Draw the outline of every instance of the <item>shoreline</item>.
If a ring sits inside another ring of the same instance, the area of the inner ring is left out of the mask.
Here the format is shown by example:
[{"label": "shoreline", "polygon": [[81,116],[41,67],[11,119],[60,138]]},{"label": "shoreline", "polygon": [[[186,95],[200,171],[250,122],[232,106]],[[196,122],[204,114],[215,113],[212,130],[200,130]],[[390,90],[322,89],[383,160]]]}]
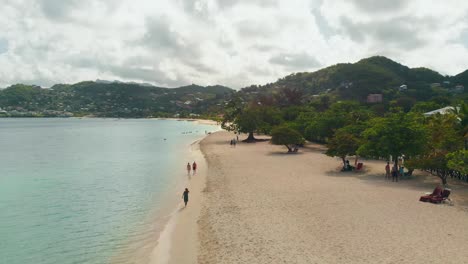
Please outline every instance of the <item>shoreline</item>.
[{"label": "shoreline", "polygon": [[202,139],[196,141],[191,144],[192,151],[195,151],[194,156],[196,156],[198,166],[196,174],[191,176],[185,185],[190,190],[189,201],[186,208],[185,208],[181,199],[174,209],[170,218],[163,228],[158,239],[156,247],[152,251],[149,260],[149,264],[184,263],[196,263],[192,261],[197,258],[198,246],[198,230],[197,223],[201,210],[202,200],[202,193],[205,186],[208,171],[206,158],[201,149],[201,142],[206,139],[209,135],[205,135]]},{"label": "shoreline", "polygon": [[93,116],[71,117],[35,117],[31,116],[31,117],[27,116],[21,117],[20,116],[16,117],[8,117],[0,116],[0,119],[6,119],[4,120],[11,119],[73,119],[101,119],[110,120],[108,119],[118,120],[122,119],[127,120],[165,120],[180,121],[195,122],[199,124],[214,125],[219,125],[220,123],[214,120],[209,119],[187,118],[168,118],[148,117],[144,117],[140,118],[134,117],[135,118],[129,117],[131,118],[123,117],[99,117]]},{"label": "shoreline", "polygon": [[216,125],[220,125],[219,122],[215,121],[216,120],[205,119],[187,118],[148,118],[146,119],[157,120],[166,120],[181,121],[196,122],[199,124]]},{"label": "shoreline", "polygon": [[[192,183],[197,178],[201,175],[206,175],[202,173],[206,168],[206,163],[203,154],[200,149],[200,142],[210,134],[201,134],[198,138],[186,145],[186,152],[182,158],[184,160],[195,160],[199,166],[197,174],[188,176],[184,169],[182,172],[173,172],[180,175],[176,176],[184,178],[174,183],[164,196],[161,209],[149,216],[148,216],[153,225],[156,229],[152,239],[136,242],[129,242],[129,246],[133,248],[134,252],[126,251],[113,257],[111,263],[124,261],[123,263],[131,262],[132,263],[167,263],[172,255],[171,251],[175,248],[173,235],[175,229],[178,225],[179,215],[181,208],[182,201],[180,197],[182,193],[183,188],[187,187],[192,191]],[[194,203],[191,195],[189,204]],[[197,188],[193,188],[195,193]],[[173,168],[177,171],[179,168]]]}]

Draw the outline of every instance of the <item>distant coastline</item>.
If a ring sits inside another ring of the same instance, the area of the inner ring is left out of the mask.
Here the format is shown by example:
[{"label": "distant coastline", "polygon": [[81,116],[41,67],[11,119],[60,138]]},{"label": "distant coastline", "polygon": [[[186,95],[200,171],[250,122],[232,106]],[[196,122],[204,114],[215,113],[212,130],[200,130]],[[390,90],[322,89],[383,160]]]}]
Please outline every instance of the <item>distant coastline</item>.
[{"label": "distant coastline", "polygon": [[189,118],[180,118],[172,117],[174,118],[164,117],[109,117],[103,117],[91,115],[81,116],[1,116],[0,114],[0,119],[26,118],[31,119],[38,118],[36,119],[52,118],[50,119],[59,118],[82,119],[138,119],[161,120],[165,120],[182,121],[197,122],[201,124],[206,124],[215,125],[219,124],[219,122],[215,120],[211,119]]}]

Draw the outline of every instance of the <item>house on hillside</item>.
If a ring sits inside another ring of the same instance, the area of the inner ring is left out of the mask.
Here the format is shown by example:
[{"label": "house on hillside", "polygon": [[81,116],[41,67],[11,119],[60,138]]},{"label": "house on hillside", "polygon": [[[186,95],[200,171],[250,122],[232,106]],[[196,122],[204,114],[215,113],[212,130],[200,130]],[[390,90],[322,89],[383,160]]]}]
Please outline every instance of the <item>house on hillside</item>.
[{"label": "house on hillside", "polygon": [[398,90],[400,91],[404,91],[408,89],[408,88],[406,84],[401,84],[403,85],[399,86]]},{"label": "house on hillside", "polygon": [[449,106],[442,108],[438,109],[428,112],[424,113],[423,115],[427,117],[435,114],[439,114],[443,115],[451,113],[455,110],[455,108],[451,106]]},{"label": "house on hillside", "polygon": [[464,91],[464,86],[462,85],[456,85],[451,91],[451,92],[456,93],[463,93]]},{"label": "house on hillside", "polygon": [[381,94],[369,94],[367,97],[367,101],[365,102],[370,103],[378,103],[382,102],[383,98],[383,95]]}]

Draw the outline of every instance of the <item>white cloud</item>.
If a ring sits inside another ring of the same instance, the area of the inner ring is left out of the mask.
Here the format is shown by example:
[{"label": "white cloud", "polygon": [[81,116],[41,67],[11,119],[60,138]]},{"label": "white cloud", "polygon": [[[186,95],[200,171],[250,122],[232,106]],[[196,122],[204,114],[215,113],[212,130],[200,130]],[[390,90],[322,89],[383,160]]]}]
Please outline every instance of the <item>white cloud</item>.
[{"label": "white cloud", "polygon": [[2,15],[0,19],[0,87],[21,82],[47,86],[56,83],[66,83],[97,79],[113,79],[149,82],[162,86],[172,87],[192,83],[204,85],[222,84],[238,88],[252,84],[271,82],[294,71],[312,71],[325,66],[341,62],[352,62],[364,57],[381,54],[413,67],[422,66],[430,67],[444,74],[456,74],[468,68],[468,46],[467,42],[468,22],[468,2],[455,0],[440,1],[414,0],[410,1],[330,0],[251,0],[247,1],[219,0],[43,0],[2,0]]}]

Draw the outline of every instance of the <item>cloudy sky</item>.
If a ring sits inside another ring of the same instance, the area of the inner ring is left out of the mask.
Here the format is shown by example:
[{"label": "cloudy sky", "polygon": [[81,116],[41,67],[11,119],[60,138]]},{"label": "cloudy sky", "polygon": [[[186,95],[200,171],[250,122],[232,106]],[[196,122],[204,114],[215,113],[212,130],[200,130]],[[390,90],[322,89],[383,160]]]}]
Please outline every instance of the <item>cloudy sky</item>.
[{"label": "cloudy sky", "polygon": [[194,83],[202,85],[223,84],[237,89],[252,84],[266,84],[293,72],[312,71],[341,62],[354,62],[362,58],[374,55],[384,55],[411,67],[425,66],[445,74],[454,75],[468,68],[468,0],[395,0],[389,1],[355,0],[170,0],[0,0],[0,88],[16,83],[36,84],[47,87],[55,83],[72,83],[84,80],[101,79],[146,82],[162,86],[172,87]]}]

